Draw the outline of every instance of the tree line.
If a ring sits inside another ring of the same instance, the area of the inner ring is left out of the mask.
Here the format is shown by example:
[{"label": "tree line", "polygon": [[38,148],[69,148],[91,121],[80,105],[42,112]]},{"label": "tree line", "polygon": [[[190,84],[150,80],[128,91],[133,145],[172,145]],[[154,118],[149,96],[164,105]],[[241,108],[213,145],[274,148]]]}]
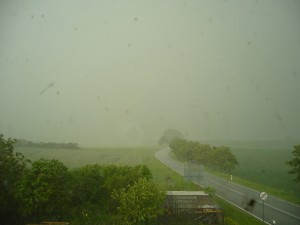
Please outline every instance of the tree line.
[{"label": "tree line", "polygon": [[219,171],[228,172],[232,171],[238,164],[238,162],[235,155],[232,154],[229,147],[225,146],[219,147],[211,146],[207,144],[202,144],[197,141],[190,141],[176,137],[170,142],[169,146],[177,158],[184,161],[191,161],[195,163],[200,164]]},{"label": "tree line", "polygon": [[14,147],[25,147],[42,148],[46,148],[63,149],[79,149],[79,147],[78,143],[64,143],[46,142],[38,142],[40,143],[25,140],[23,139],[16,139],[14,143]]},{"label": "tree line", "polygon": [[153,182],[151,171],[145,165],[129,166],[105,165],[93,164],[73,169],[69,169],[61,162],[57,160],[42,159],[32,162],[28,160],[20,153],[15,152],[13,146],[14,142],[11,138],[6,140],[0,133],[0,224],[15,224],[38,223],[45,221],[67,221],[73,224],[124,224],[129,225],[146,224],[154,220],[158,215],[162,213],[162,206],[165,195]]}]

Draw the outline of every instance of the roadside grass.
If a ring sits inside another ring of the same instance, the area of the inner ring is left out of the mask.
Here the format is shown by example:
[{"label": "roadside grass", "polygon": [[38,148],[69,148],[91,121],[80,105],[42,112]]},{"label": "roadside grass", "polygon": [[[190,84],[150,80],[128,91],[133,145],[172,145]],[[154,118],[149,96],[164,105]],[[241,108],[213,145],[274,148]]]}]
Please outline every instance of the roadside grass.
[{"label": "roadside grass", "polygon": [[[94,163],[105,164],[130,165],[145,164],[151,171],[153,175],[153,179],[158,186],[164,190],[187,190],[191,191],[202,190],[199,186],[183,178],[182,176],[170,169],[159,161],[155,159],[154,154],[158,149],[150,148],[103,148],[71,150],[61,149],[16,148],[16,151],[21,152],[28,158],[31,160],[37,160],[41,158],[51,159],[54,158],[60,160],[67,166],[71,168],[78,167],[88,164]],[[262,225],[262,222],[221,199],[217,197],[214,197],[218,205],[223,208],[226,225]]]},{"label": "roadside grass", "polygon": [[234,155],[236,155],[239,164],[235,170],[233,171],[233,175],[236,177],[235,182],[239,182],[241,184],[249,187],[259,191],[263,191],[268,192],[272,195],[297,204],[300,204],[300,184],[296,184],[293,180],[295,176],[288,173],[290,169],[289,165],[286,164],[287,161],[291,160],[292,156],[291,151],[293,149],[272,149],[250,148],[232,148],[231,150]]},{"label": "roadside grass", "polygon": [[[236,176],[233,176],[233,178],[232,182],[239,184],[258,191],[261,192],[263,191],[273,196],[290,202],[296,204],[300,204],[300,199],[296,196],[283,190],[278,189],[274,187],[267,186],[262,184],[253,182]],[[225,173],[215,171],[211,169],[207,168],[205,168],[205,171],[226,180],[230,180],[230,175]]]},{"label": "roadside grass", "polygon": [[265,225],[265,223],[258,219],[243,211],[236,208],[236,207],[220,198],[216,197],[215,200],[218,205],[223,209],[224,215],[225,225]]}]

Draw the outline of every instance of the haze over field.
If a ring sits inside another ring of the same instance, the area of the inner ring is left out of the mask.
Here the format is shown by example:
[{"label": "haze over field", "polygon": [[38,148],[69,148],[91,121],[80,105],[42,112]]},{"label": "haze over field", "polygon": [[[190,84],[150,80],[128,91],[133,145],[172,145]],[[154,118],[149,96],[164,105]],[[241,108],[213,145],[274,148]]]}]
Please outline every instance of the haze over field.
[{"label": "haze over field", "polygon": [[117,1],[33,1],[1,0],[0,5],[0,132],[7,136],[35,141],[76,142],[84,146],[129,145],[155,144],[165,129],[174,128],[182,132],[186,138],[194,140],[215,139],[264,139],[292,140],[300,138],[300,87],[300,0],[264,0],[242,1],[238,0],[212,1],[193,0],[189,1],[141,1],[137,0]]}]

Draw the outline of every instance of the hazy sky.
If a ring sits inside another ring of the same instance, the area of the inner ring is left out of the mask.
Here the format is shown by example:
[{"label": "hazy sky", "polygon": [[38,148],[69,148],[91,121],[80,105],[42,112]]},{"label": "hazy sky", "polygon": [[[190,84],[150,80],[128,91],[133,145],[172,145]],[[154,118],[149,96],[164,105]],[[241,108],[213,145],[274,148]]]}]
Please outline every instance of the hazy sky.
[{"label": "hazy sky", "polygon": [[84,146],[125,145],[142,145],[146,143],[155,143],[165,129],[172,128],[178,129],[189,139],[195,140],[214,139],[300,139],[300,0],[256,0],[251,1],[231,0],[222,1],[130,0],[85,1],[37,0],[0,0],[0,132],[6,136],[36,141],[76,142]]}]

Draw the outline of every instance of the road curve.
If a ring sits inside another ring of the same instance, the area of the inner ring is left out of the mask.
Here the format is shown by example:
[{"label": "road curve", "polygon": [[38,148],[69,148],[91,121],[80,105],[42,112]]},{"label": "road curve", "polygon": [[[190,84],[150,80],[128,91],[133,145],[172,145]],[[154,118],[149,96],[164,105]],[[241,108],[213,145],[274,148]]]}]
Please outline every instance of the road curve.
[{"label": "road curve", "polygon": [[[230,179],[226,180],[212,175],[204,172],[202,178],[192,178],[193,182],[203,187],[212,187],[216,189],[216,194],[220,197],[244,211],[259,219],[264,221],[268,224],[273,224],[273,221],[275,221],[276,225],[300,225],[300,206],[282,200],[272,196],[268,195],[267,199],[263,202],[259,197],[260,192],[243,186],[232,182]],[[155,157],[171,169],[183,176],[184,174],[184,164],[177,161],[173,160],[169,157],[170,150],[169,148],[165,148],[155,153]]]}]

